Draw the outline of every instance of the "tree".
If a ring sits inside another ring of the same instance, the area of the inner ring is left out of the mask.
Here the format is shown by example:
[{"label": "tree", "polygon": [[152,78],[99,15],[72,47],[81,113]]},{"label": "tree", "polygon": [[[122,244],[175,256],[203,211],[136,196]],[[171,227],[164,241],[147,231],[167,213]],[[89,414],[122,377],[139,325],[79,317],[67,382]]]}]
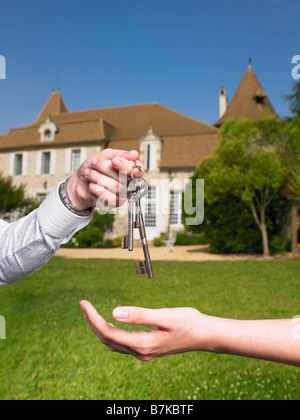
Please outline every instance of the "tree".
[{"label": "tree", "polygon": [[[286,183],[292,172],[293,167],[287,167],[287,159],[288,153],[286,147],[287,143],[292,145],[291,125],[278,118],[270,118],[262,121],[238,120],[229,121],[223,125],[220,131],[220,143],[214,155],[201,163],[195,176],[205,179],[205,201],[210,205],[229,195],[236,197],[250,209],[253,219],[261,234],[263,253],[266,257],[270,254],[268,232],[267,210]],[[299,131],[297,127],[294,134]],[[228,201],[228,206],[232,205]]]},{"label": "tree", "polygon": [[300,117],[300,82],[293,82],[292,87],[292,94],[282,95],[283,99],[287,102],[289,102],[289,106],[292,116],[296,116]]},{"label": "tree", "polygon": [[18,210],[21,217],[27,214],[37,207],[38,205],[37,201],[33,199],[26,197],[25,192],[25,185],[20,185],[19,187],[13,186],[11,177],[4,178],[2,174],[0,174],[0,215],[3,219],[7,213],[11,213],[13,211]]},{"label": "tree", "polygon": [[287,186],[294,195],[296,199],[300,200],[300,117],[296,116],[288,121],[285,125],[285,131],[284,135],[285,139],[285,143],[283,153],[283,157],[287,170],[288,175],[287,180]]},{"label": "tree", "polygon": [[300,139],[299,135],[300,127],[300,82],[293,82],[292,87],[292,93],[287,95],[282,95],[284,100],[289,103],[289,107],[293,118],[288,118],[288,120],[291,124],[291,130],[287,147],[287,159],[293,167],[290,176],[289,182],[289,186],[290,190],[294,193],[295,197],[300,201]]}]

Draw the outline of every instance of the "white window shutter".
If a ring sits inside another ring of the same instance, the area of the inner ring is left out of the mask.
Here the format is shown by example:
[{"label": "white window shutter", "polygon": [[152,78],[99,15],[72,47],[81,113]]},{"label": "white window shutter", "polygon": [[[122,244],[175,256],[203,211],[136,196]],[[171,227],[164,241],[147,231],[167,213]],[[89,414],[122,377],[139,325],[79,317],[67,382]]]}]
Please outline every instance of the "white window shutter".
[{"label": "white window shutter", "polygon": [[14,174],[14,166],[15,158],[15,154],[11,153],[13,154],[10,154],[9,167],[9,176],[13,176]]},{"label": "white window shutter", "polygon": [[36,167],[36,175],[41,175],[41,171],[42,157],[42,152],[40,151],[37,152]]},{"label": "white window shutter", "polygon": [[80,160],[80,164],[82,164],[87,158],[87,149],[85,148],[81,148]]},{"label": "white window shutter", "polygon": [[144,144],[144,166],[145,170],[149,170],[148,166],[147,168],[148,152],[148,145],[146,144]]},{"label": "white window shutter", "polygon": [[156,170],[157,168],[157,144],[151,144],[150,147],[150,152],[149,169],[152,170]]},{"label": "white window shutter", "polygon": [[56,167],[56,150],[52,150],[51,152],[50,163],[50,175],[55,175]]},{"label": "white window shutter", "polygon": [[22,174],[23,176],[27,176],[28,174],[28,152],[23,152],[23,156],[22,169]]},{"label": "white window shutter", "polygon": [[70,149],[66,149],[65,154],[65,174],[70,174],[71,170],[71,162],[72,150]]}]

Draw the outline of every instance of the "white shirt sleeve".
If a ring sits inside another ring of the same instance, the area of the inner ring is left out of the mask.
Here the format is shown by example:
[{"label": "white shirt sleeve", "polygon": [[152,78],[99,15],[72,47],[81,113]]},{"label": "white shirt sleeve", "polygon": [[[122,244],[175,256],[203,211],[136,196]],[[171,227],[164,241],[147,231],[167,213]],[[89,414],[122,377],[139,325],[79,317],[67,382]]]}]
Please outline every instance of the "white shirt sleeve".
[{"label": "white shirt sleeve", "polygon": [[0,285],[6,285],[11,284],[25,277],[44,266],[48,261],[58,250],[61,244],[68,242],[77,231],[85,227],[91,219],[92,215],[85,217],[79,216],[72,213],[64,206],[60,199],[57,187],[46,199],[39,208],[23,218],[11,224],[5,222],[0,219]]}]

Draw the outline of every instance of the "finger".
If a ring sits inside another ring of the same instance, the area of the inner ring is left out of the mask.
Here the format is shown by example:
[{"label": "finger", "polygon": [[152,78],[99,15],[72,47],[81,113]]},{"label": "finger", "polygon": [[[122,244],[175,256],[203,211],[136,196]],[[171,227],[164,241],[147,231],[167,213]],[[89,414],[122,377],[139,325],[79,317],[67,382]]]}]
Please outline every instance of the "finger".
[{"label": "finger", "polygon": [[91,303],[85,300],[84,300],[80,302],[80,305],[84,312],[85,312],[85,316],[88,323],[91,323],[95,329],[99,332],[104,332],[108,329],[111,328],[107,322],[99,315],[97,311]]},{"label": "finger", "polygon": [[119,171],[121,171],[127,173],[127,177],[131,175],[132,171],[133,170],[133,175],[135,177],[139,177],[143,176],[144,170],[142,163],[138,161],[134,161],[136,165],[138,165],[141,169],[137,168],[133,169],[133,168],[132,161],[128,161],[126,158],[122,157],[117,157],[111,160],[111,162],[113,167]]},{"label": "finger", "polygon": [[[136,161],[138,165],[142,167],[142,172],[144,172],[144,168],[141,162],[137,161],[139,154],[138,152],[134,150],[129,152],[122,150],[106,149],[101,152],[86,160],[81,166],[78,172],[80,177],[85,178],[84,174],[86,170],[94,169],[100,173],[117,180],[119,179],[119,173],[124,167],[127,177],[131,174],[132,169],[132,165],[129,161]],[[135,169],[134,174],[135,178],[141,176],[140,170]],[[114,159],[115,165],[111,164]],[[118,159],[120,159],[120,164],[118,160]]]},{"label": "finger", "polygon": [[100,186],[109,191],[115,194],[119,194],[119,182],[116,180],[112,178],[100,173],[97,171],[93,169],[86,169],[84,172],[84,177],[85,175],[86,179],[95,184]]},{"label": "finger", "polygon": [[92,194],[96,196],[95,204],[94,206],[98,209],[106,211],[106,212],[121,206],[124,204],[127,199],[127,197],[123,196],[121,197],[112,193],[111,193],[104,188],[100,186],[90,183],[89,186],[89,190]]},{"label": "finger", "polygon": [[[116,157],[111,160],[107,159],[102,155],[101,159],[92,159],[89,166],[88,166],[83,169],[83,173],[88,169],[94,169],[98,172],[113,178],[118,181],[120,177],[120,173],[124,173],[126,176],[130,176],[133,168],[132,163],[122,156]],[[133,172],[134,177],[141,177],[144,172],[144,167],[140,161],[135,161],[136,163],[141,169],[135,168]]]},{"label": "finger", "polygon": [[113,347],[121,347],[125,351],[136,356],[142,354],[138,349],[150,348],[152,343],[150,331],[129,331],[116,327],[112,326],[101,317],[93,306],[87,301],[82,301],[80,304],[85,313],[86,320],[93,331],[101,341],[104,344]]},{"label": "finger", "polygon": [[81,301],[80,304],[85,313],[85,319],[87,323],[88,323],[92,330],[102,342],[106,345],[110,342],[110,330],[116,328],[102,318],[97,311],[91,303],[87,301]]},{"label": "finger", "polygon": [[154,359],[160,356],[156,355],[140,354],[140,353],[130,348],[128,348],[124,346],[113,343],[113,345],[106,345],[107,347],[110,351],[115,352],[122,354],[130,355],[142,361],[149,361]]},{"label": "finger", "polygon": [[139,156],[139,152],[135,150],[128,151],[117,149],[112,149],[108,148],[110,149],[105,149],[100,153],[106,157],[104,158],[111,160],[116,157],[123,157],[129,161],[135,161],[137,160]]},{"label": "finger", "polygon": [[[91,165],[87,168],[85,169],[93,169],[98,172],[111,178],[118,181],[119,179],[119,173],[118,169],[113,166],[111,160],[107,159],[102,156],[100,160],[95,159],[91,161]],[[130,165],[129,161],[127,165]]]},{"label": "finger", "polygon": [[167,329],[171,324],[171,312],[167,309],[151,309],[136,307],[119,307],[114,309],[113,314],[114,319],[120,322],[129,324],[150,326],[157,327],[163,329]]},{"label": "finger", "polygon": [[92,194],[96,196],[97,200],[96,203],[96,207],[98,207],[102,208],[102,204],[103,204],[108,207],[114,208],[117,207],[118,203],[118,196],[117,196],[101,186],[91,183],[89,185],[89,190]]}]

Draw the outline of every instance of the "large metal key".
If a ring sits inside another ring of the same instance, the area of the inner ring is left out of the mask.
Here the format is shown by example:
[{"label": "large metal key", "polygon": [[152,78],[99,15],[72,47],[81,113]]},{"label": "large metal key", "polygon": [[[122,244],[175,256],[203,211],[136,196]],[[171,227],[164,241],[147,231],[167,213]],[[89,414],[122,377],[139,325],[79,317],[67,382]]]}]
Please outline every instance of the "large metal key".
[{"label": "large metal key", "polygon": [[154,277],[151,260],[148,245],[145,228],[144,221],[142,213],[140,204],[140,200],[138,198],[139,204],[139,229],[140,239],[142,244],[145,261],[139,261],[135,263],[137,274],[147,274],[150,279]]}]

